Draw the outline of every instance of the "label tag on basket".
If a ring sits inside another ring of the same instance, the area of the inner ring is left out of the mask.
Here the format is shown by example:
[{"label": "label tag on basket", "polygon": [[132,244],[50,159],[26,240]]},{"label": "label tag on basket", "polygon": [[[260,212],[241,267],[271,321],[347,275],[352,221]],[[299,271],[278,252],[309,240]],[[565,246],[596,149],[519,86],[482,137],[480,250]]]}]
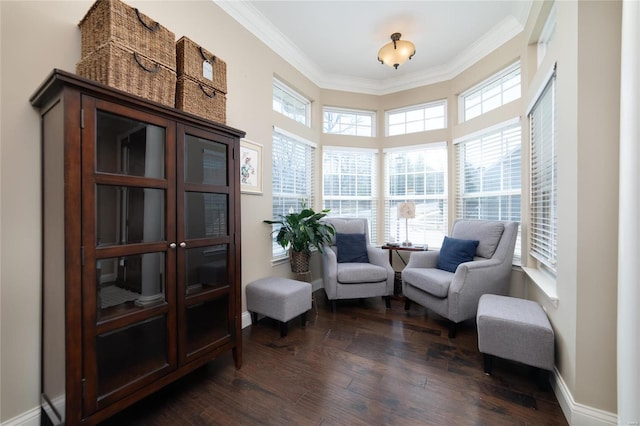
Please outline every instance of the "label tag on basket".
[{"label": "label tag on basket", "polygon": [[203,62],[202,69],[203,77],[213,81],[213,69],[212,65],[209,61],[205,60]]}]

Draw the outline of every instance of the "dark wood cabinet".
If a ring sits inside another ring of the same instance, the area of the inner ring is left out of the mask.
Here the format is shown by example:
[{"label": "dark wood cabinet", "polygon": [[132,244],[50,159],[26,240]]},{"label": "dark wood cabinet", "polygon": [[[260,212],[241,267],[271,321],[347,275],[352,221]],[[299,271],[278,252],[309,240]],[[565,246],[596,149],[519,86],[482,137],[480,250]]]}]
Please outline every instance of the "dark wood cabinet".
[{"label": "dark wood cabinet", "polygon": [[241,365],[240,224],[239,172],[236,157],[243,132],[127,94],[56,69],[31,98],[32,105],[41,111],[42,139],[43,242],[42,251],[42,400],[43,420],[58,424],[95,424],[198,367],[222,353],[231,350],[238,369]]}]

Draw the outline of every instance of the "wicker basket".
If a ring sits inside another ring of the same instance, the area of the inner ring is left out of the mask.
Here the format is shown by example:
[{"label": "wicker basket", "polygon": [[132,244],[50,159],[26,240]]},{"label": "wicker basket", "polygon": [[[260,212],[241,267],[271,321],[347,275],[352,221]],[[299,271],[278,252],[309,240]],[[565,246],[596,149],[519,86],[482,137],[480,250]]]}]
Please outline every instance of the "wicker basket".
[{"label": "wicker basket", "polygon": [[310,257],[309,253],[303,252],[295,252],[290,249],[289,254],[291,267],[291,271],[295,273],[304,273],[309,271]]},{"label": "wicker basket", "polygon": [[226,124],[226,95],[211,86],[195,80],[185,75],[177,77],[176,100],[175,107],[179,109],[219,123]]},{"label": "wicker basket", "polygon": [[202,83],[213,87],[220,92],[227,93],[227,87],[226,64],[225,62],[186,37],[181,37],[176,43],[176,47],[177,77],[185,75]]},{"label": "wicker basket", "polygon": [[166,28],[135,9],[118,0],[97,0],[89,10],[79,24],[81,32],[81,59],[84,59],[109,42],[113,42],[126,47],[157,62],[174,71],[176,70],[175,44],[175,34]]},{"label": "wicker basket", "polygon": [[175,71],[144,56],[114,43],[107,43],[77,64],[76,71],[78,75],[85,77],[147,99],[169,106],[174,107],[176,90],[176,75]]}]

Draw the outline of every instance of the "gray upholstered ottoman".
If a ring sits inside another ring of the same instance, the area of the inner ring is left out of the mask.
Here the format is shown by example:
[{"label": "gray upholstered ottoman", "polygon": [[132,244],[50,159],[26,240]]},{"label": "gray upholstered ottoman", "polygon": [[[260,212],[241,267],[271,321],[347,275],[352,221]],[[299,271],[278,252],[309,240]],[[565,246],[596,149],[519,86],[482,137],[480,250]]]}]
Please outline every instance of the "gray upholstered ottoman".
[{"label": "gray upholstered ottoman", "polygon": [[545,370],[552,370],[554,366],[554,333],[546,314],[539,304],[528,300],[490,294],[486,294],[480,297],[477,314],[478,349],[484,356],[484,369],[487,374],[491,374],[492,356],[498,357],[515,361]]},{"label": "gray upholstered ottoman", "polygon": [[280,331],[281,337],[286,336],[288,331],[287,322],[297,316],[302,315],[302,325],[306,325],[306,314],[311,308],[312,299],[311,294],[312,287],[310,283],[284,278],[276,277],[268,277],[248,283],[246,287],[247,310],[252,314],[252,323],[257,323],[257,313],[280,321]]}]

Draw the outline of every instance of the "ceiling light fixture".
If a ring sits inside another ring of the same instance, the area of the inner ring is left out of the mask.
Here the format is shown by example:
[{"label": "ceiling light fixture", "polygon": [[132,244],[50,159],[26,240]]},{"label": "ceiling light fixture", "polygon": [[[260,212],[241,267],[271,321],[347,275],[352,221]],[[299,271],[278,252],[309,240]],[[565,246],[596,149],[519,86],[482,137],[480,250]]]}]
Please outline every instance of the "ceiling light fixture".
[{"label": "ceiling light fixture", "polygon": [[390,37],[392,42],[388,43],[381,48],[378,53],[378,60],[381,64],[385,64],[396,69],[414,56],[416,52],[415,46],[412,42],[404,40],[400,40],[401,36],[401,33],[393,33]]}]

